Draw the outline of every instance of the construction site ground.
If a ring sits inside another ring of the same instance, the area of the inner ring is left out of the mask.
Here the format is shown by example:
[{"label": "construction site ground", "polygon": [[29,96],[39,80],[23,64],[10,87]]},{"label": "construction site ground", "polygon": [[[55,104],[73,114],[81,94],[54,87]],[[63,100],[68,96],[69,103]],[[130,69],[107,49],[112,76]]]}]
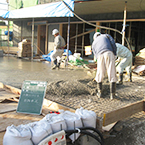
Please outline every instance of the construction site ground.
[{"label": "construction site ground", "polygon": [[[96,97],[97,89],[97,83],[93,80],[95,76],[96,69],[87,69],[83,67],[79,66],[67,66],[66,68],[62,65],[59,70],[50,70],[51,64],[45,61],[32,61],[24,59],[19,59],[13,56],[5,56],[0,58],[0,82],[11,86],[17,88],[21,89],[24,80],[29,80],[46,81],[48,82],[45,99],[55,102],[73,109],[76,109],[82,107],[85,109],[95,111],[98,118],[103,117],[103,114],[119,109],[127,105],[140,101],[144,100],[145,88],[144,89],[145,83],[145,77],[133,74],[133,82],[125,82],[126,78],[124,76],[124,81],[123,85],[116,85],[116,97],[111,101],[109,96],[110,94],[109,83],[107,77],[103,80],[103,94],[100,99]],[[118,121],[112,129],[108,131],[104,131],[103,133],[105,140],[105,145],[145,145],[145,139],[144,135],[145,131],[145,115],[143,111],[141,111],[125,119]],[[1,132],[2,136],[4,135],[4,132]],[[4,119],[4,115],[0,118]],[[41,119],[43,116],[37,118]],[[17,123],[13,125],[18,125]]]}]

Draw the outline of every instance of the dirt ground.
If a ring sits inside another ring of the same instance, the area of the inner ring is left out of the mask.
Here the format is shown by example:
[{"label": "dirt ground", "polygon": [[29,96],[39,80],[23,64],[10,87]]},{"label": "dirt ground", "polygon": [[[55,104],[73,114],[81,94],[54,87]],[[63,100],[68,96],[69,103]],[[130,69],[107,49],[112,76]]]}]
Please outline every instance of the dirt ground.
[{"label": "dirt ground", "polygon": [[[124,82],[123,85],[116,87],[116,97],[110,102],[109,93],[110,95],[109,83],[106,76],[103,83],[103,95],[99,100],[96,96],[97,90],[97,84],[93,80],[95,73],[91,71],[91,75],[87,75],[89,71],[83,68],[74,68],[55,70],[54,71],[50,70],[50,64],[42,62],[34,62],[21,60],[14,58],[0,58],[0,74],[1,76],[0,81],[6,84],[19,88],[22,86],[23,80],[36,80],[47,81],[48,85],[46,93],[46,98],[72,108],[76,109],[82,107],[85,109],[92,110],[96,112],[97,116],[101,116],[105,113],[115,110],[127,105],[144,99],[145,95],[145,78],[139,76],[133,75],[133,82]],[[145,145],[145,116],[144,112],[140,112],[124,120],[119,121],[114,127],[114,128],[109,131],[104,133],[105,141],[105,145]]]}]

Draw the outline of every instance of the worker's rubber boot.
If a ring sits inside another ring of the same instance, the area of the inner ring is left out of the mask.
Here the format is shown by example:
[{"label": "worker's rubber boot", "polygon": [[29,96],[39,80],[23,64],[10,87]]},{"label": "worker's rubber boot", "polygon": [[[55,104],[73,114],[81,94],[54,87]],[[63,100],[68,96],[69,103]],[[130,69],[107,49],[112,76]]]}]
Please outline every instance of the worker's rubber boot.
[{"label": "worker's rubber boot", "polygon": [[98,93],[97,91],[97,96],[99,99],[102,95],[102,82],[98,83],[97,82],[97,87]]},{"label": "worker's rubber boot", "polygon": [[110,85],[110,100],[113,100],[114,96],[115,98],[116,88],[116,82],[111,82]]},{"label": "worker's rubber boot", "polygon": [[57,68],[57,59],[53,61],[53,66],[50,68],[53,70]]},{"label": "worker's rubber boot", "polygon": [[117,85],[122,85],[123,83],[123,73],[120,73],[119,76],[119,81],[118,79]]},{"label": "worker's rubber boot", "polygon": [[132,82],[132,72],[128,74],[127,75],[128,81],[131,82]]},{"label": "worker's rubber boot", "polygon": [[60,64],[62,63],[58,63],[57,66],[58,70],[60,68]]}]

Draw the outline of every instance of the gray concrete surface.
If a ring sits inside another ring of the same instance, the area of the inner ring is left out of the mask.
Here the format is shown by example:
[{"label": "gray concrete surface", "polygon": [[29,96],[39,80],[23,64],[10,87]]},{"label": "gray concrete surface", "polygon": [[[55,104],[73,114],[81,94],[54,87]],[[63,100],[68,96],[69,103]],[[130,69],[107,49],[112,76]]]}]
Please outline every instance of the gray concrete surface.
[{"label": "gray concrete surface", "polygon": [[80,68],[74,69],[66,68],[62,68],[58,70],[51,70],[51,64],[46,61],[39,62],[35,60],[35,61],[28,60],[24,59],[20,59],[16,57],[12,56],[2,56],[4,57],[0,57],[0,82],[4,83],[5,84],[10,85],[15,87],[20,88],[24,80],[31,80],[46,81],[50,82],[54,81],[63,80],[69,80],[85,78],[89,78],[91,77],[87,75],[87,72]]}]

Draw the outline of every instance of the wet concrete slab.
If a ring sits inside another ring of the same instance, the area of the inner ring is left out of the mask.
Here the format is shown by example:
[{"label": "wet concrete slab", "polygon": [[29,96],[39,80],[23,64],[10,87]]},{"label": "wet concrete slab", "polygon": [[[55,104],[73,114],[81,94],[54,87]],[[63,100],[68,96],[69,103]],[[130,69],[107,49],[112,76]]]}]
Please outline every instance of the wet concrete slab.
[{"label": "wet concrete slab", "polygon": [[39,62],[30,60],[20,59],[16,57],[10,56],[3,56],[5,57],[0,57],[0,82],[19,88],[20,88],[24,80],[31,80],[46,81],[50,82],[54,81],[65,80],[69,80],[80,79],[89,78],[91,77],[87,75],[87,72],[80,68],[75,69],[71,69],[67,67],[66,68],[64,67],[58,70],[51,70],[51,63],[49,63],[46,61]]}]

